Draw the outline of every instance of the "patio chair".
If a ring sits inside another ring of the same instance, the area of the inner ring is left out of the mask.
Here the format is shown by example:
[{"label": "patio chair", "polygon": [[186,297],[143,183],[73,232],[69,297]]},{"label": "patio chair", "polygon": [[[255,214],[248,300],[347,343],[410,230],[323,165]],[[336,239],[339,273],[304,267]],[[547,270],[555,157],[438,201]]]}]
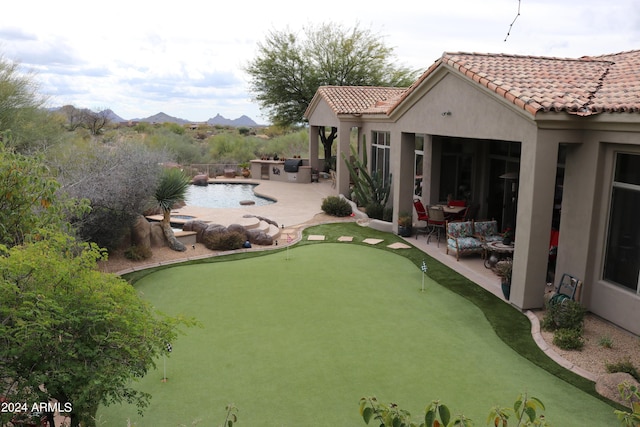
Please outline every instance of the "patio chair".
[{"label": "patio chair", "polygon": [[423,204],[420,199],[417,198],[413,200],[414,208],[416,212],[417,216],[417,220],[425,222],[425,226],[422,228],[416,228],[416,241],[419,233],[429,234],[429,222],[428,224],[429,217],[427,212]]},{"label": "patio chair", "polygon": [[427,244],[429,244],[431,236],[435,233],[437,236],[437,247],[439,247],[439,243],[440,239],[441,231],[445,234],[446,221],[445,217],[444,212],[441,207],[430,206],[426,209],[428,209],[428,215],[429,217],[427,221],[428,227],[430,227],[430,231],[427,238]]}]

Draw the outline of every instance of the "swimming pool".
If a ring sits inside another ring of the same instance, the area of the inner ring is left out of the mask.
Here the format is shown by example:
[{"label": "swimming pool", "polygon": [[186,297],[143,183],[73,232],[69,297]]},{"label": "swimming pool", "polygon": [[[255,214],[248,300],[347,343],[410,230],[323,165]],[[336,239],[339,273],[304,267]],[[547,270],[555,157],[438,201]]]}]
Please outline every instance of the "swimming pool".
[{"label": "swimming pool", "polygon": [[243,184],[222,183],[218,184],[212,184],[205,186],[190,185],[187,191],[186,204],[190,206],[213,208],[232,208],[241,207],[240,201],[254,201],[252,205],[259,206],[275,203],[274,200],[258,196],[254,192],[255,184]]}]

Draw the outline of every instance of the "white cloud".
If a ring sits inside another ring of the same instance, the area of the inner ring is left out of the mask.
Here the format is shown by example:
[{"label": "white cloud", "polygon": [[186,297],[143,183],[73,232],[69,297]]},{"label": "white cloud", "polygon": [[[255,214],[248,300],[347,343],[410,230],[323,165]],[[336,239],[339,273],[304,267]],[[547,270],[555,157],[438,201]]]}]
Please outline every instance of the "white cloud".
[{"label": "white cloud", "polygon": [[113,0],[107,3],[92,3],[70,0],[63,3],[40,0],[23,0],[4,5],[0,20],[0,53],[36,71],[42,90],[52,96],[51,104],[110,108],[124,118],[147,117],[160,111],[191,120],[205,120],[219,113],[230,119],[245,114],[257,121],[265,121],[248,92],[248,78],[242,68],[253,58],[257,45],[270,30],[299,29],[315,23],[332,22],[348,27],[359,25],[381,34],[388,45],[394,47],[399,62],[412,68],[424,70],[446,51],[484,52],[569,57],[610,53],[640,48],[639,19],[640,6],[631,0],[622,0],[604,5],[594,0],[559,2],[555,0],[521,0],[521,15],[516,19],[508,39],[504,40],[518,9],[518,0],[455,0],[417,3],[406,0],[398,0],[385,7],[364,1],[324,0],[319,7],[304,7],[297,3],[278,0],[216,3],[204,0],[186,2]]}]

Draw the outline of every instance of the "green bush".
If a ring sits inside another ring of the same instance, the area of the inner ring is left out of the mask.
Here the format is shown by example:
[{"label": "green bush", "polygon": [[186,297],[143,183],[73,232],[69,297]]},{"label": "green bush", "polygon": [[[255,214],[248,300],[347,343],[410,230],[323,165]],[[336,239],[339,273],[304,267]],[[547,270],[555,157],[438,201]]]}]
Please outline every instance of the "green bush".
[{"label": "green bush", "polygon": [[145,260],[151,257],[152,253],[151,249],[145,246],[132,245],[132,246],[125,250],[124,255],[127,259],[134,261],[140,261]]},{"label": "green bush", "polygon": [[630,360],[626,358],[626,360],[619,361],[615,363],[606,363],[605,365],[607,372],[612,373],[622,372],[627,373],[634,377],[636,380],[640,381],[640,374]]},{"label": "green bush", "polygon": [[383,220],[384,212],[384,207],[378,203],[374,202],[373,202],[366,205],[366,213],[369,218],[374,219]]},{"label": "green bush", "polygon": [[581,350],[584,346],[584,340],[581,330],[574,329],[560,328],[555,331],[553,339],[553,344],[562,349],[567,350]]},{"label": "green bush", "polygon": [[347,200],[338,196],[329,196],[323,200],[321,208],[323,211],[329,215],[340,217],[345,217],[351,215],[352,211],[351,206]]},{"label": "green bush", "polygon": [[204,246],[212,250],[233,250],[242,248],[246,238],[245,234],[234,231],[229,232],[225,232],[208,235],[203,239]]},{"label": "green bush", "polygon": [[543,320],[542,325],[543,329],[551,331],[557,329],[573,329],[582,332],[584,324],[584,317],[586,313],[586,309],[577,301],[567,299],[561,302],[547,304],[547,311]]}]

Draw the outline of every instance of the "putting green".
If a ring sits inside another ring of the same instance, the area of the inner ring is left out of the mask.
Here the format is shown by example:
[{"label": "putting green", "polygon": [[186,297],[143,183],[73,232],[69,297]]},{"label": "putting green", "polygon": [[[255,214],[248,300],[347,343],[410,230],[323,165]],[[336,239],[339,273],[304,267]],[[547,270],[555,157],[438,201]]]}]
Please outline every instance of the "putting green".
[{"label": "putting green", "polygon": [[175,426],[199,420],[199,425],[222,425],[225,405],[232,401],[239,409],[239,426],[364,426],[358,412],[358,401],[362,396],[374,395],[384,402],[392,401],[412,412],[417,420],[431,400],[440,399],[456,413],[463,413],[482,426],[493,405],[511,406],[519,393],[525,391],[545,402],[547,419],[555,426],[578,425],[616,425],[613,408],[533,365],[504,344],[494,333],[480,309],[427,278],[422,292],[422,271],[404,257],[373,248],[345,243],[319,243],[249,259],[169,268],[146,276],[135,285],[161,312],[195,316],[204,327],[188,329],[173,345],[173,351],[166,361],[167,382],[162,383],[164,363],[158,360],[158,369],[141,380],[137,388],[153,394],[152,403],[141,419],[134,408],[126,405],[100,408],[98,421],[110,426],[125,426],[127,418],[139,426]]}]

